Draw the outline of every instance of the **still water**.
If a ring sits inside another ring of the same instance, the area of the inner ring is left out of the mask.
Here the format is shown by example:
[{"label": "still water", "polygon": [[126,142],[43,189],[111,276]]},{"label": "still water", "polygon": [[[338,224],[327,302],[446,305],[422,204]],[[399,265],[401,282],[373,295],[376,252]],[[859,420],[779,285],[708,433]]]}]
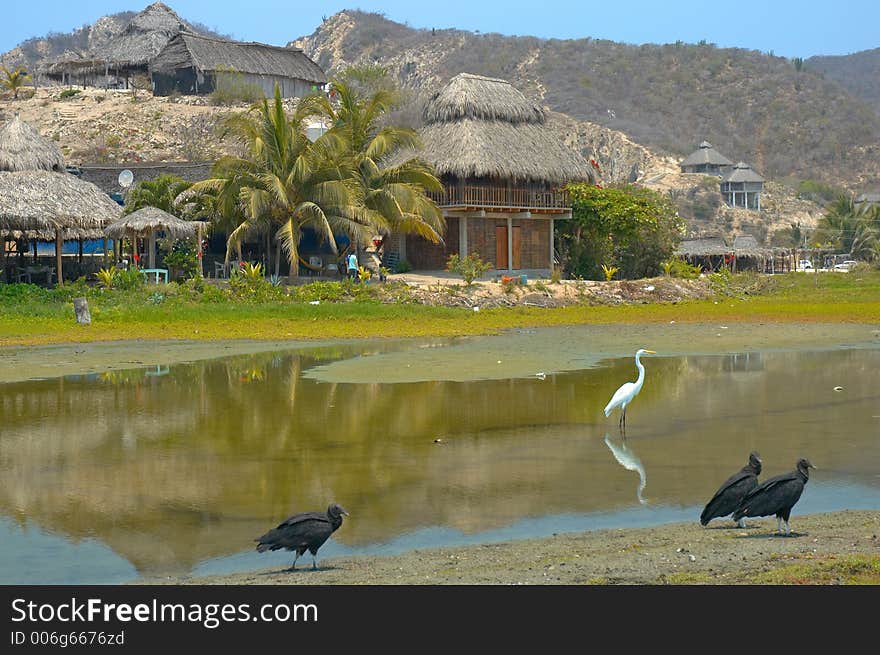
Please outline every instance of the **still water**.
[{"label": "still water", "polygon": [[[320,509],[337,500],[352,514],[318,556],[390,554],[416,548],[497,541],[608,527],[653,525],[673,521],[697,521],[701,507],[725,478],[745,464],[750,449],[761,452],[765,478],[792,469],[798,456],[807,456],[818,466],[792,516],[795,530],[798,514],[839,509],[880,509],[880,350],[872,348],[707,356],[645,357],[647,383],[628,411],[626,441],[618,434],[616,414],[606,420],[601,410],[616,387],[637,375],[632,357],[605,360],[590,368],[511,379],[487,379],[386,383],[378,370],[365,382],[332,383],[309,374],[321,366],[365,356],[364,346],[350,345],[258,354],[183,364],[0,385],[0,584],[119,583],[149,576],[221,573],[290,564],[288,553],[257,554],[252,540],[293,512]],[[388,341],[385,350],[406,350],[407,343]]]}]

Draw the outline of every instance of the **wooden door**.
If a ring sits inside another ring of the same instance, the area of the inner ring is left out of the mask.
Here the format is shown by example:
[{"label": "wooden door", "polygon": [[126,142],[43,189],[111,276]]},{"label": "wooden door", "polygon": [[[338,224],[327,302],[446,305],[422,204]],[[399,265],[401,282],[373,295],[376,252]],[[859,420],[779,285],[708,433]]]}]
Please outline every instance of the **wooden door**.
[{"label": "wooden door", "polygon": [[496,269],[502,270],[506,270],[508,267],[507,230],[507,226],[496,226]]},{"label": "wooden door", "polygon": [[517,270],[521,269],[521,228],[518,226],[512,226],[512,269]]}]

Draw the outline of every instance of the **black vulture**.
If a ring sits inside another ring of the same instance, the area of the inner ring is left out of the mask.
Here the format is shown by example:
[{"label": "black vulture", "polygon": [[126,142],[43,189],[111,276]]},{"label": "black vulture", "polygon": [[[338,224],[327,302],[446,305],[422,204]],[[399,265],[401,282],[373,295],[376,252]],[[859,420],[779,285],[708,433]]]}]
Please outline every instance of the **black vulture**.
[{"label": "black vulture", "polygon": [[290,570],[295,570],[296,560],[308,550],[312,553],[313,561],[313,570],[316,569],[316,555],[318,550],[326,541],[343,523],[342,515],[349,516],[348,512],[338,504],[332,503],[325,512],[306,512],[291,516],[275,528],[266,533],[256,540],[258,544],[256,548],[258,552],[283,549],[295,550],[297,554]]},{"label": "black vulture", "polygon": [[[749,456],[749,461],[747,465],[726,480],[720,487],[704,508],[700,516],[700,521],[703,526],[707,525],[711,519],[726,516],[734,512],[739,506],[743,498],[758,485],[758,476],[762,469],[762,462],[758,453],[753,450]],[[746,526],[743,518],[738,521],[737,525],[742,528]]]},{"label": "black vulture", "polygon": [[733,515],[734,520],[739,520],[744,517],[768,516],[775,514],[777,518],[778,531],[783,532],[782,523],[785,523],[784,535],[791,535],[789,519],[792,508],[798,501],[809,478],[809,468],[817,468],[804,458],[798,460],[795,470],[769,479],[760,484],[745,497]]}]

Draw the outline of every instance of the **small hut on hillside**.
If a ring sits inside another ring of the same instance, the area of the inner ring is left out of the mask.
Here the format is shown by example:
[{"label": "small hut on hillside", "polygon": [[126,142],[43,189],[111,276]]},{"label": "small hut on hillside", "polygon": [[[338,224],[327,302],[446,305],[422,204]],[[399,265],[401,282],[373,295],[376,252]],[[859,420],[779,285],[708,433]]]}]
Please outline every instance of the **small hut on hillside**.
[{"label": "small hut on hillside", "polygon": [[733,168],[733,162],[715,150],[711,143],[705,140],[699,144],[698,149],[692,153],[682,161],[680,165],[682,173],[696,173],[708,175],[715,175],[722,176]]},{"label": "small hut on hillside", "polygon": [[149,63],[172,38],[182,31],[195,31],[193,27],[184,21],[169,7],[161,2],[154,2],[134,17],[121,34],[102,47],[83,53],[73,53],[54,59],[45,69],[49,77],[70,83],[75,81],[85,85],[116,85],[128,87],[132,77],[149,74]]},{"label": "small hut on hillside", "polygon": [[445,188],[444,192],[434,197],[446,220],[445,244],[435,245],[420,237],[410,235],[391,240],[385,255],[408,261],[414,269],[443,269],[449,255],[458,254],[463,258],[474,251],[501,271],[532,270],[547,273],[553,268],[554,220],[571,218],[571,204],[562,187],[570,181],[594,181],[594,170],[580,154],[570,149],[546,127],[546,112],[507,81],[463,73],[456,76],[429,100],[423,114],[426,125],[420,132],[423,148],[417,153],[401,153],[407,157],[417,155],[434,167]]},{"label": "small hut on hillside", "polygon": [[150,66],[154,94],[162,96],[176,92],[184,94],[207,94],[219,88],[255,87],[268,97],[273,96],[275,84],[279,85],[282,97],[301,97],[319,90],[328,80],[320,67],[299,49],[275,46],[258,43],[229,41],[182,32],[168,42],[152,60]]},{"label": "small hut on hillside", "polygon": [[763,190],[764,178],[759,175],[747,164],[739,161],[733,169],[722,177],[720,185],[720,190],[728,205],[742,208],[761,211],[761,194]]},{"label": "small hut on hillside", "polygon": [[48,170],[58,172],[65,172],[65,165],[62,153],[55,143],[39,134],[37,130],[29,124],[21,120],[17,113],[13,119],[6,123],[0,130],[0,172],[31,170]]}]

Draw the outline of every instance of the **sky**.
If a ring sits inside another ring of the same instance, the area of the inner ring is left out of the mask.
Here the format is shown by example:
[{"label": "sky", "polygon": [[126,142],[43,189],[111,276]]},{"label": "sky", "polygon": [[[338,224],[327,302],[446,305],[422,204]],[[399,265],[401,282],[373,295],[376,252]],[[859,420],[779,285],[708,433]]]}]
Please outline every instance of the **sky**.
[{"label": "sky", "polygon": [[[281,45],[314,31],[324,18],[346,8],[382,13],[389,19],[418,28],[456,28],[472,31],[566,39],[591,37],[633,44],[707,41],[721,47],[739,47],[787,57],[809,57],[815,55],[839,55],[880,47],[880,0],[841,0],[831,3],[812,0],[731,0],[725,3],[702,0],[629,0],[597,3],[587,0],[501,1],[489,0],[444,0],[434,3],[415,0],[355,0],[302,2],[298,0],[164,0],[185,20],[197,21],[232,38]],[[0,21],[0,52],[5,52],[26,39],[53,31],[65,33],[113,12],[142,10],[153,0],[2,0],[4,21]]]}]

